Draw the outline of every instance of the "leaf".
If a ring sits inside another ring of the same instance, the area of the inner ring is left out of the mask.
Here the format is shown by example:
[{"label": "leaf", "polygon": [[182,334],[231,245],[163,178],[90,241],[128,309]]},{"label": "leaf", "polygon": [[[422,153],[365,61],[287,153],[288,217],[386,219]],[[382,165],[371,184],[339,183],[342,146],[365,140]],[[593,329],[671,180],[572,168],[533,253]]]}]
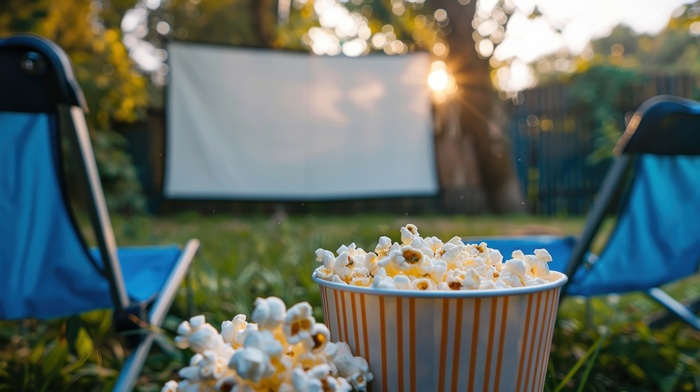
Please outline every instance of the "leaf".
[{"label": "leaf", "polygon": [[42,356],[43,356],[46,345],[44,341],[42,340],[38,342],[37,342],[36,346],[33,348],[31,353],[28,359],[29,359],[29,363],[34,364],[38,364],[41,360]]},{"label": "leaf", "polygon": [[579,386],[579,391],[583,391],[581,389],[586,382],[593,364],[598,354],[603,343],[607,338],[610,330],[610,326],[612,323],[612,317],[611,320],[605,328],[604,332],[597,340],[574,365],[554,390],[556,392],[561,391],[585,363],[590,359],[589,365],[586,369],[582,378],[580,388]]},{"label": "leaf", "polygon": [[84,358],[88,357],[93,353],[94,347],[93,340],[84,328],[80,328],[78,334],[77,339],[75,343],[75,349],[77,353],[79,358]]},{"label": "leaf", "polygon": [[582,377],[579,385],[578,392],[584,391],[584,387],[587,381],[596,359],[598,356],[603,342],[608,335],[609,328],[607,327],[605,332],[600,338],[595,345],[595,349],[590,359]]},{"label": "leaf", "polygon": [[50,350],[44,359],[42,371],[43,377],[43,384],[41,390],[45,390],[49,387],[51,382],[60,372],[66,361],[69,352],[67,340],[63,337],[61,337],[56,340],[56,344]]},{"label": "leaf", "polygon": [[65,325],[65,337],[67,341],[68,346],[70,351],[75,351],[76,342],[77,342],[79,334],[82,328],[82,321],[78,316],[74,316],[67,319]]}]

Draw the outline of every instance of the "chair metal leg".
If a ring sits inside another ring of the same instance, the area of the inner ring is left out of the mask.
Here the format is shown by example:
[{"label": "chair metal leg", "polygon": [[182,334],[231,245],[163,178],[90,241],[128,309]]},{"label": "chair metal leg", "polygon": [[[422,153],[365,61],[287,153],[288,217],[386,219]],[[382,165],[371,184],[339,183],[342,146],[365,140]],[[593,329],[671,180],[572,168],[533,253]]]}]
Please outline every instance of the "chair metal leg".
[{"label": "chair metal leg", "polygon": [[687,307],[675,299],[659,288],[653,288],[646,291],[646,292],[650,297],[658,302],[668,309],[671,313],[678,317],[700,332],[700,318],[696,315]]},{"label": "chair metal leg", "polygon": [[156,298],[149,313],[149,324],[159,327],[161,326],[166,314],[169,310],[171,306],[178,288],[184,280],[193,258],[199,246],[200,242],[196,239],[192,239],[187,242],[183,248],[181,255],[169,277],[166,281],[164,286]]},{"label": "chair metal leg", "polygon": [[195,313],[194,297],[192,283],[192,279],[191,274],[187,273],[185,277],[185,282],[187,301],[187,307],[188,315],[194,315]]},{"label": "chair metal leg", "polygon": [[[149,312],[147,322],[151,325],[159,328],[162,324],[165,317],[171,306],[178,288],[187,275],[187,272],[194,256],[199,246],[199,241],[194,239],[187,242],[183,248],[180,257],[162,289],[156,298]],[[128,392],[132,390],[138,377],[142,370],[143,365],[156,338],[157,332],[151,331],[145,331],[146,335],[140,345],[136,347],[132,353],[127,359],[119,375],[114,391],[119,392]]]},{"label": "chair metal leg", "polygon": [[128,392],[132,391],[137,379],[140,374],[151,347],[155,338],[155,332],[149,332],[144,338],[140,345],[136,347],[126,360],[121,370],[113,391],[116,392]]}]

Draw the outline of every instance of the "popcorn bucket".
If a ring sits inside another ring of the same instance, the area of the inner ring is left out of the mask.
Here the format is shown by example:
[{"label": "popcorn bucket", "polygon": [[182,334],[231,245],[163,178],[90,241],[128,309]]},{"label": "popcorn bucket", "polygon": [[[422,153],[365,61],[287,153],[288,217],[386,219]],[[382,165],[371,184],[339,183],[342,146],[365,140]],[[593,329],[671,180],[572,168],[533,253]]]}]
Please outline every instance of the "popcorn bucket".
[{"label": "popcorn bucket", "polygon": [[541,391],[544,387],[547,366],[561,288],[568,281],[564,274],[552,271],[550,283],[534,286],[504,289],[457,291],[415,291],[381,290],[335,283],[312,277],[320,286],[325,323],[331,332],[331,340],[347,342],[354,354],[367,359],[374,378],[370,385],[371,391]]}]

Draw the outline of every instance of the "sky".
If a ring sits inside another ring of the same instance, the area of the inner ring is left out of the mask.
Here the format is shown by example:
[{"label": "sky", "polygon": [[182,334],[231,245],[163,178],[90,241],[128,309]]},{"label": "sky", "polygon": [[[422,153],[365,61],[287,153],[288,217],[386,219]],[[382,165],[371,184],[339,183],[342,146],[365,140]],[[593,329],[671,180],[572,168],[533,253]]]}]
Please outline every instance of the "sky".
[{"label": "sky", "polygon": [[[498,57],[516,57],[528,63],[546,54],[565,48],[575,54],[580,53],[590,40],[608,35],[617,24],[627,25],[639,33],[655,34],[665,27],[674,11],[680,6],[692,2],[688,0],[513,0],[519,9],[511,18],[507,27],[506,36],[502,44],[495,54]],[[533,10],[536,5],[543,18],[528,19],[527,15]],[[496,2],[492,0],[480,0],[485,7]],[[562,29],[562,35],[555,34],[552,26]]]},{"label": "sky", "polygon": [[[574,54],[580,54],[591,40],[609,35],[614,27],[621,24],[628,26],[638,33],[656,34],[664,28],[675,11],[683,4],[691,3],[693,0],[513,0],[517,8],[515,13],[510,17],[503,41],[494,51],[494,57],[499,60],[514,59],[504,73],[499,74],[499,89],[514,92],[530,87],[536,82],[533,70],[529,64],[546,55],[564,50]],[[482,7],[489,10],[498,0],[480,0]],[[542,16],[538,18],[528,18],[536,6]],[[554,29],[561,29],[561,34],[557,33]]]}]

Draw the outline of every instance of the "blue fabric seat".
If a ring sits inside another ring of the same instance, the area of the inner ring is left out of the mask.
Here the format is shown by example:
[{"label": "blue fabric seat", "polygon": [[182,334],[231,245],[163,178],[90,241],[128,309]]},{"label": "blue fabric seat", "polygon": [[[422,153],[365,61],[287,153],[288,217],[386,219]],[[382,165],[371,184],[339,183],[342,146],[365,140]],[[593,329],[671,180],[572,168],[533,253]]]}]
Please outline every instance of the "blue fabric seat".
[{"label": "blue fabric seat", "polygon": [[[0,319],[52,319],[99,309],[113,309],[115,329],[139,332],[129,334],[135,346],[123,366],[115,385],[117,391],[131,391],[155,337],[153,329],[141,327],[144,323],[157,327],[161,325],[186,274],[199,245],[197,240],[190,240],[182,247],[173,245],[123,248],[117,247],[99,178],[84,114],[85,105],[83,95],[74,78],[70,61],[61,48],[44,38],[28,35],[20,35],[0,40],[0,130],[0,289]],[[80,189],[85,190],[83,200],[97,244],[96,248],[88,249],[70,202]],[[74,163],[77,189],[69,189],[65,168],[66,162]]]},{"label": "blue fabric seat", "polygon": [[[158,289],[164,286],[169,273],[177,261],[181,253],[180,247],[175,245],[167,245],[154,247],[118,247],[117,255],[120,261],[125,284],[131,300],[139,302],[145,302],[153,300],[158,293]],[[90,251],[92,257],[101,263],[101,257],[97,248]]]},{"label": "blue fabric seat", "polygon": [[552,270],[563,272],[572,250],[575,243],[575,237],[571,236],[536,235],[516,237],[514,236],[502,237],[495,236],[491,237],[465,238],[466,242],[486,242],[489,248],[498,249],[507,260],[514,250],[520,250],[527,254],[533,254],[535,249],[544,248],[549,252],[553,259],[549,266]]},{"label": "blue fabric seat", "polygon": [[[700,163],[700,102],[669,96],[657,96],[644,103],[635,114],[615,149],[616,156],[590,211],[583,231],[579,237],[543,237],[535,236],[467,238],[467,242],[486,241],[490,247],[502,250],[504,257],[508,257],[514,248],[532,252],[536,248],[547,248],[554,258],[550,268],[567,274],[570,279],[565,289],[565,294],[586,296],[637,291],[645,292],[696,329],[700,329],[700,318],[691,310],[663,292],[659,286],[696,274],[700,269]],[[600,234],[600,226],[611,207],[615,207],[614,226],[599,255],[592,252],[591,245]]]}]

